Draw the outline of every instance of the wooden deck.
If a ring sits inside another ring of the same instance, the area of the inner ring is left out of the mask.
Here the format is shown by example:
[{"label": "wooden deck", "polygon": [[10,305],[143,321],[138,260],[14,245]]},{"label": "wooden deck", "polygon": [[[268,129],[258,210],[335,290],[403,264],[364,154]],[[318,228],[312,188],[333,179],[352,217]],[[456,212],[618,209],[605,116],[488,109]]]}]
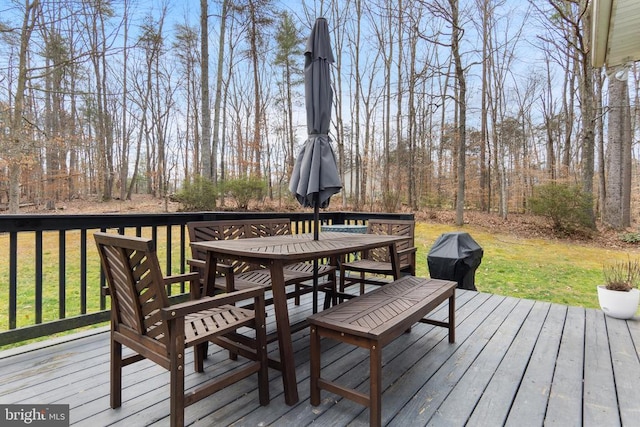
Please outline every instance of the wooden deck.
[{"label": "wooden deck", "polygon": [[[580,425],[593,426],[640,425],[640,320],[622,321],[606,317],[599,311],[458,290],[456,302],[456,344],[447,343],[447,329],[419,323],[383,350],[383,424],[396,426],[445,425],[498,426]],[[168,424],[168,373],[154,364],[143,362],[124,369],[123,406],[115,411],[109,408],[109,336],[103,329],[66,339],[0,352],[0,403],[70,404],[71,425],[98,427],[110,425],[140,426]],[[311,424],[323,426],[368,425],[368,409],[323,391],[321,405],[313,408],[309,403],[309,331],[305,330],[293,335],[300,403],[291,407],[284,404],[281,375],[270,369],[271,404],[259,407],[255,378],[247,379],[186,409],[187,424],[200,426],[247,425],[303,426]],[[368,387],[368,352],[348,345],[323,341],[323,376],[340,380],[350,387]],[[186,383],[193,385],[206,376],[240,363],[228,360],[226,352],[213,347],[205,364],[205,374],[196,374],[188,364]],[[306,304],[291,310],[299,316],[309,315],[309,295]],[[433,313],[444,320],[447,312],[446,305]]]}]

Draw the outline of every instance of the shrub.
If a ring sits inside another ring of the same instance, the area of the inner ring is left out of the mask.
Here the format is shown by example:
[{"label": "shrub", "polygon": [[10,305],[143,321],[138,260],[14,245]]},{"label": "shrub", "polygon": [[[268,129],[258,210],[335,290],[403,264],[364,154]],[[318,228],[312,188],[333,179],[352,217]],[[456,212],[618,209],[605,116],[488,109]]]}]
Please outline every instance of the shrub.
[{"label": "shrub", "polygon": [[538,186],[534,188],[534,194],[529,200],[529,205],[532,213],[549,218],[552,222],[554,230],[558,233],[571,235],[590,231],[593,227],[592,214],[592,197],[583,191],[579,186],[562,183],[551,183]]},{"label": "shrub", "polygon": [[185,211],[199,211],[214,210],[216,206],[217,193],[214,184],[209,180],[200,176],[195,176],[192,182],[185,182],[185,183],[181,191],[176,194],[173,198],[182,204]]},{"label": "shrub", "polygon": [[383,193],[382,198],[382,204],[384,212],[396,212],[399,205],[400,199],[400,193],[393,190],[391,190]]},{"label": "shrub", "polygon": [[234,200],[239,210],[247,210],[250,200],[260,200],[263,198],[266,191],[266,183],[258,178],[249,177],[251,178],[241,178],[225,181],[223,184],[223,188],[224,194]]},{"label": "shrub", "polygon": [[636,244],[640,243],[640,232],[626,232],[628,233],[624,233],[619,236],[620,240],[626,243]]}]

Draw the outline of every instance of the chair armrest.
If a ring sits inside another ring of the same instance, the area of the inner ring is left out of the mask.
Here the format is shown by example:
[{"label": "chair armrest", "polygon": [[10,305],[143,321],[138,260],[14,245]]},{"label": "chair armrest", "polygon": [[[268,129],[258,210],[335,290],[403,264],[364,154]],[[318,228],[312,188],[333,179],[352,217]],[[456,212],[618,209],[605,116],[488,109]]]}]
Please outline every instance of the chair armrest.
[{"label": "chair armrest", "polygon": [[193,270],[194,269],[203,269],[206,267],[206,263],[204,260],[194,259],[187,259],[186,261],[188,266],[192,267],[192,272]]},{"label": "chair armrest", "polygon": [[163,277],[163,284],[166,286],[176,283],[180,283],[189,282],[189,292],[191,299],[197,299],[200,293],[199,286],[200,288],[199,280],[200,274],[197,272],[189,272],[191,273],[186,273],[167,276]]},{"label": "chair armrest", "polygon": [[416,253],[417,251],[417,247],[410,247],[412,248],[408,248],[401,250],[399,250],[397,251],[398,255],[401,255],[409,253]]},{"label": "chair armrest", "polygon": [[[195,270],[204,270],[206,267],[206,263],[204,260],[192,259],[187,259],[187,264],[192,268],[192,272],[195,268]],[[217,271],[223,274],[233,274],[233,267],[227,264],[217,263],[216,267]]]},{"label": "chair armrest", "polygon": [[181,283],[189,281],[199,281],[199,274],[195,272],[187,273],[173,275],[164,277],[163,280],[165,285],[168,285],[176,283]]},{"label": "chair armrest", "polygon": [[185,316],[192,313],[234,303],[251,298],[264,299],[264,289],[259,287],[247,289],[218,295],[211,297],[204,297],[197,300],[193,300],[169,306],[161,309],[161,316],[166,320]]},{"label": "chair armrest", "polygon": [[408,256],[408,260],[410,267],[410,274],[415,276],[416,272],[416,259],[417,247],[410,247],[412,248],[407,248],[400,251],[398,251],[398,256],[406,255]]}]

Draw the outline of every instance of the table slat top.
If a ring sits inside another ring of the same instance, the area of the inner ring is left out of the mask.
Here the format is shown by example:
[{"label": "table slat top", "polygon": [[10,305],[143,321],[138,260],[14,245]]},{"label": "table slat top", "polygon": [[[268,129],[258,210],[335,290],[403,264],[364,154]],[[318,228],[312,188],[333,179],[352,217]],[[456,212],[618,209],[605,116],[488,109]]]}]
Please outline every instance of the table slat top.
[{"label": "table slat top", "polygon": [[406,240],[408,236],[400,236],[365,234],[353,234],[337,232],[320,233],[319,240],[314,240],[312,234],[299,234],[229,240],[194,242],[190,244],[202,250],[211,251],[223,255],[231,255],[245,258],[264,259],[308,260],[339,255],[393,244],[399,241]]}]

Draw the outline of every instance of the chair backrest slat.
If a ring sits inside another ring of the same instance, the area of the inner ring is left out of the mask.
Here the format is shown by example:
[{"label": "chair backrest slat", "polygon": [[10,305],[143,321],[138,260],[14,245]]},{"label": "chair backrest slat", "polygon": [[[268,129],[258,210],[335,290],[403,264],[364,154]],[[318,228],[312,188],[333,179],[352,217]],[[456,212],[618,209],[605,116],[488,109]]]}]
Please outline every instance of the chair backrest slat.
[{"label": "chair backrest slat", "polygon": [[[387,220],[382,219],[378,220],[369,220],[367,233],[372,234],[407,236],[411,238],[397,243],[396,248],[400,251],[414,246],[415,221],[411,220]],[[385,262],[390,262],[388,250],[385,246],[370,251],[369,258],[376,261]],[[400,255],[400,264],[406,264],[410,262],[409,255]]]},{"label": "chair backrest slat", "polygon": [[112,299],[112,318],[115,330],[125,329],[159,341],[166,347],[168,334],[168,325],[160,318],[160,310],[168,305],[168,299],[154,245],[152,240],[142,238],[103,233],[95,233],[94,237],[96,241]]},{"label": "chair backrest slat", "polygon": [[[258,237],[265,237],[279,235],[291,234],[290,220],[287,218],[275,218],[271,219],[229,220],[200,221],[190,222],[187,225],[191,242],[214,240],[227,240]],[[222,259],[222,263],[233,266],[234,272],[238,273],[253,270],[260,267],[255,265],[250,264],[231,259]],[[200,260],[206,260],[206,252],[198,250],[197,248],[192,247],[192,258]]]}]

